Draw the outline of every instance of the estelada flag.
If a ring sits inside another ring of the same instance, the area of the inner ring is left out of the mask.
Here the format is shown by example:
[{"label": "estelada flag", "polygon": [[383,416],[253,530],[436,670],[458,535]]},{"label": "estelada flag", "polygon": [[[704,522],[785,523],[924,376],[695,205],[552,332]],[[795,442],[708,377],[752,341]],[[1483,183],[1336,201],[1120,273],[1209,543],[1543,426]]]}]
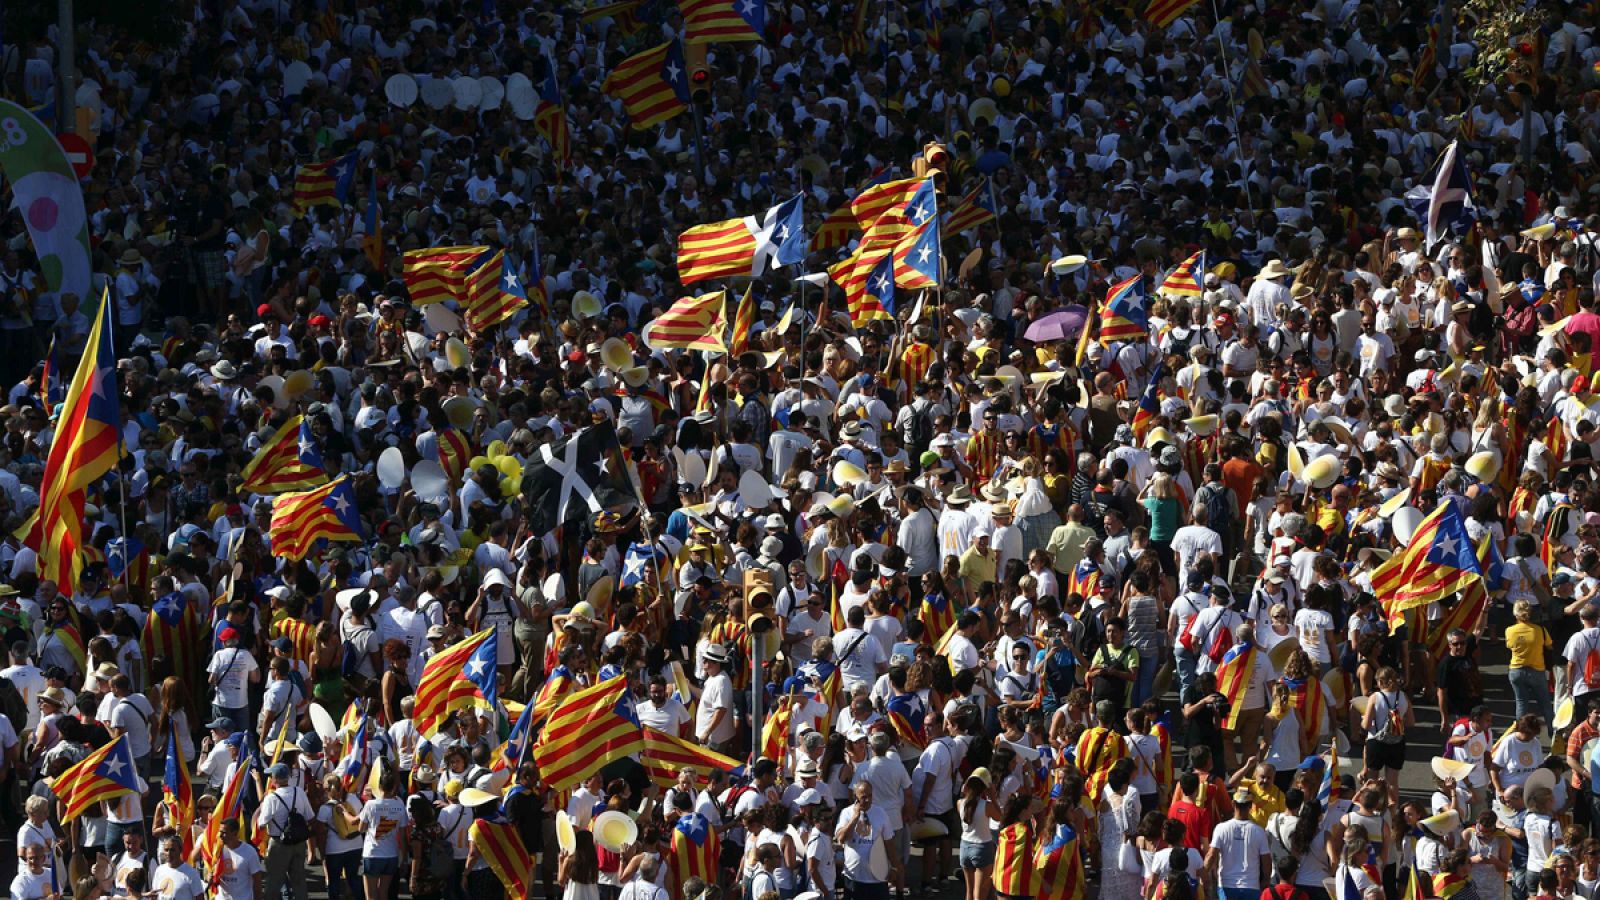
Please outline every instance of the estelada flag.
[{"label": "estelada flag", "polygon": [[1421,522],[1404,550],[1394,555],[1374,572],[1372,582],[1375,595],[1393,614],[1425,605],[1462,590],[1475,581],[1481,581],[1482,573],[1473,542],[1468,538],[1461,515],[1453,503],[1446,501]]},{"label": "estelada flag", "polygon": [[747,42],[762,40],[766,19],[766,0],[677,0],[684,24],[684,41],[690,44]]},{"label": "estelada flag", "polygon": [[296,211],[302,214],[315,205],[342,205],[348,201],[357,168],[358,151],[352,151],[342,156],[322,162],[304,164],[297,168],[293,194],[293,200]]},{"label": "estelada flag", "polygon": [[142,631],[142,646],[148,668],[153,672],[159,661],[164,660],[170,665],[171,672],[188,680],[198,678],[201,661],[206,657],[205,636],[199,613],[193,602],[180,591],[175,591],[157,599],[146,618]]},{"label": "estelada flag", "polygon": [[1194,252],[1167,275],[1158,289],[1159,294],[1171,296],[1200,296],[1204,291],[1204,279],[1206,255],[1203,249]]},{"label": "estelada flag", "polygon": [[693,742],[646,726],[644,730],[644,747],[640,754],[640,761],[652,782],[662,787],[669,787],[676,783],[679,772],[687,767],[696,773],[696,784],[703,785],[708,783],[708,774],[714,770],[738,774],[745,769],[739,761]]},{"label": "estelada flag", "polygon": [[633,705],[626,677],[615,677],[568,696],[557,706],[534,748],[534,756],[547,785],[556,790],[566,790],[608,764],[642,750],[644,742],[642,728]]},{"label": "estelada flag", "polygon": [[723,310],[727,294],[720,290],[698,296],[678,299],[667,311],[645,326],[641,335],[651,350],[688,349],[722,353],[727,351],[720,325],[724,321]]},{"label": "estelada flag", "polygon": [[469,839],[501,881],[510,897],[521,898],[529,897],[533,879],[533,857],[528,851],[515,825],[505,822],[480,819],[472,822],[469,832]]},{"label": "estelada flag", "polygon": [[692,878],[699,878],[708,882],[715,882],[718,872],[717,864],[720,851],[720,839],[704,815],[697,813],[690,813],[679,817],[674,827],[669,850],[671,870],[679,887]]},{"label": "estelada flag", "polygon": [[272,552],[276,556],[295,561],[305,559],[321,541],[359,541],[363,539],[363,529],[349,476],[343,476],[330,484],[304,492],[283,494],[274,505],[270,526]]},{"label": "estelada flag", "polygon": [[89,754],[81,761],[62,772],[51,787],[62,806],[61,818],[64,825],[105,800],[110,800],[139,790],[139,781],[128,735],[124,734]]},{"label": "estelada flag", "polygon": [[1045,837],[1038,847],[1034,856],[1034,867],[1039,873],[1039,888],[1035,896],[1036,900],[1082,900],[1084,891],[1084,873],[1077,832],[1067,824],[1057,824],[1055,833]]},{"label": "estelada flag", "polygon": [[674,40],[630,56],[617,65],[607,76],[602,85],[602,91],[621,100],[631,127],[637,130],[649,128],[666,121],[687,110],[690,98],[682,44]]},{"label": "estelada flag", "polygon": [[414,702],[413,721],[419,732],[426,737],[435,733],[447,714],[480,690],[466,676],[466,666],[476,653],[494,634],[494,629],[490,628],[479,632],[453,645],[429,659],[425,665],[417,687]]},{"label": "estelada flag", "polygon": [[993,879],[995,890],[1007,896],[1033,898],[1040,888],[1041,872],[1034,864],[1035,838],[1033,826],[1028,822],[1017,822],[1001,830],[997,836],[993,872]]},{"label": "estelada flag", "polygon": [[1244,694],[1254,673],[1254,668],[1258,661],[1259,652],[1252,642],[1239,643],[1226,652],[1216,670],[1217,688],[1229,701],[1228,712],[1223,721],[1223,728],[1235,729],[1243,706]]},{"label": "estelada flag", "polygon": [[178,744],[176,729],[169,729],[169,735],[163,784],[163,802],[168,808],[168,822],[175,826],[182,837],[183,855],[186,860],[192,852],[194,843],[193,837],[194,799],[187,763]]},{"label": "estelada flag", "polygon": [[439,247],[405,251],[402,260],[402,276],[412,303],[419,306],[451,300],[461,301],[464,297],[466,278],[489,248],[480,245]]},{"label": "estelada flag", "polygon": [[321,450],[308,422],[301,414],[287,420],[261,448],[241,472],[241,491],[246,493],[273,494],[302,490],[324,484],[328,481]]}]

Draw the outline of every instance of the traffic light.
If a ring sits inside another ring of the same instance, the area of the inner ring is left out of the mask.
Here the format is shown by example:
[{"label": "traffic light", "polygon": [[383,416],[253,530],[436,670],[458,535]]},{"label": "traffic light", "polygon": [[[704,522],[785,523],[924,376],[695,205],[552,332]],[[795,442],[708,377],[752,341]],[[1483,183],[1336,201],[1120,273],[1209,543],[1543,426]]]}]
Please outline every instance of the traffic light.
[{"label": "traffic light", "polygon": [[707,44],[690,44],[684,45],[684,57],[687,70],[691,103],[699,104],[708,101],[710,97],[711,76],[707,60]]}]

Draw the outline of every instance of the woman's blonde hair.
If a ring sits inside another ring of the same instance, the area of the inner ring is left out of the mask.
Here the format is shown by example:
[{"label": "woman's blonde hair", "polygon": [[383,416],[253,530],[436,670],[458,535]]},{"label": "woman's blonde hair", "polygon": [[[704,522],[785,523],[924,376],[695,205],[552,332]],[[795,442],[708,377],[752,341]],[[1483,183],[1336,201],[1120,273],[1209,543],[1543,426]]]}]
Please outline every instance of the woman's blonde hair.
[{"label": "woman's blonde hair", "polygon": [[1159,472],[1153,476],[1148,489],[1149,496],[1158,499],[1176,499],[1177,495],[1175,483],[1169,473]]},{"label": "woman's blonde hair", "polygon": [[1519,600],[1514,605],[1513,610],[1516,621],[1526,623],[1532,619],[1534,608],[1531,602],[1524,600]]}]

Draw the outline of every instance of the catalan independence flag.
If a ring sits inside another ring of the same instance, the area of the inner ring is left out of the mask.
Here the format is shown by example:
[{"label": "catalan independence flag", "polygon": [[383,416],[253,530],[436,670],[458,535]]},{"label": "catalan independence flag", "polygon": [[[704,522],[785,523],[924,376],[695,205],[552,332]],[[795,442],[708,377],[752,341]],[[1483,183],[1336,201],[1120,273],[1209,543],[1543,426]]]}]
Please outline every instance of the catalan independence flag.
[{"label": "catalan independence flag", "polygon": [[1322,731],[1324,719],[1327,715],[1327,700],[1320,682],[1313,679],[1294,679],[1284,678],[1282,683],[1288,690],[1292,707],[1296,712],[1301,731],[1301,738],[1305,746],[1314,746]]},{"label": "catalan independence flag", "polygon": [[1077,595],[1087,601],[1097,596],[1102,576],[1101,566],[1093,560],[1085,558],[1080,561],[1069,574],[1065,591],[1069,595]]},{"label": "catalan independence flag", "polygon": [[480,261],[489,248],[485,246],[450,246],[405,251],[402,263],[402,276],[412,303],[419,306],[451,300],[462,301],[467,276]]},{"label": "catalan independence flag", "polygon": [[274,627],[277,636],[289,638],[293,646],[293,658],[311,664],[315,651],[317,625],[290,617],[280,620]]},{"label": "catalan independence flag", "polygon": [[1153,0],[1146,9],[1145,18],[1157,28],[1165,28],[1170,25],[1196,4],[1199,0]]},{"label": "catalan independence flag", "polygon": [[679,299],[667,311],[645,326],[642,336],[646,344],[653,349],[683,349],[728,352],[723,340],[724,309],[727,293],[721,290],[698,296]]},{"label": "catalan independence flag", "polygon": [[354,491],[348,476],[344,476],[329,484],[305,492],[280,495],[274,506],[270,526],[272,551],[275,556],[297,561],[309,555],[320,541],[359,541],[364,539],[364,532],[357,506]]},{"label": "catalan independence flag", "polygon": [[860,229],[866,231],[886,214],[897,213],[906,206],[922,185],[923,180],[915,177],[875,183],[862,190],[850,203],[850,208]]},{"label": "catalan independence flag", "polygon": [[114,468],[121,454],[121,412],[109,312],[111,303],[107,289],[95,315],[81,359],[61,406],[38,491],[39,507],[21,533],[27,546],[38,552],[41,578],[56,582],[63,593],[72,594],[82,563],[80,555],[87,543],[82,533],[87,490]]},{"label": "catalan independence flag", "polygon": [[562,167],[569,166],[571,159],[571,143],[570,132],[553,64],[548,64],[545,77],[536,84],[538,98],[534,114],[534,124],[536,132],[545,139]]},{"label": "catalan independence flag", "polygon": [[68,823],[103,800],[110,800],[139,790],[139,781],[131,751],[130,738],[125,734],[92,752],[81,761],[61,773],[51,787],[62,805],[62,823]]},{"label": "catalan independence flag", "polygon": [[779,697],[762,726],[760,756],[782,764],[787,748],[791,742],[791,725],[796,705],[804,698],[792,692]]},{"label": "catalan independence flag", "polygon": [[965,196],[964,196],[951,212],[942,226],[944,236],[949,237],[996,219],[998,214],[999,204],[992,179],[986,177]]},{"label": "catalan independence flag", "polygon": [[300,415],[296,415],[285,422],[261,448],[241,472],[241,490],[247,493],[262,494],[276,494],[306,489],[324,484],[328,481],[321,450],[308,422]]},{"label": "catalan independence flag", "polygon": [[469,662],[476,658],[478,650],[494,638],[495,632],[491,627],[472,635],[430,658],[425,665],[415,693],[413,720],[419,732],[426,736],[434,735],[449,712],[461,707],[461,701],[482,693],[478,685],[468,680],[466,670]]},{"label": "catalan independence flag", "polygon": [[356,174],[359,151],[352,151],[342,156],[322,162],[302,165],[297,168],[293,194],[294,208],[302,214],[315,205],[342,205],[347,203]]},{"label": "catalan independence flag", "polygon": [[[1448,652],[1447,638],[1450,632],[1458,628],[1469,633],[1474,631],[1484,615],[1489,599],[1488,587],[1482,581],[1465,586],[1455,604],[1447,607],[1437,621],[1428,623],[1426,645],[1429,656],[1442,659]],[[1489,565],[1483,546],[1493,544],[1487,537],[1479,548],[1480,563],[1487,569]],[[1485,580],[1490,580],[1487,574]]]},{"label": "catalan independence flag", "polygon": [[607,764],[642,750],[644,741],[641,725],[634,709],[626,678],[617,677],[569,695],[555,709],[534,748],[534,757],[547,785],[558,791],[570,788]]},{"label": "catalan independence flag", "polygon": [[706,817],[699,813],[690,813],[679,817],[674,826],[669,849],[669,863],[677,885],[682,885],[691,878],[698,878],[713,884],[718,876],[718,858],[720,854],[720,839]]},{"label": "catalan independence flag", "polygon": [[1038,900],[1083,900],[1085,887],[1084,870],[1078,834],[1069,824],[1057,824],[1055,833],[1040,843],[1034,855],[1034,867],[1038,872],[1039,888],[1034,897]]},{"label": "catalan independence flag", "polygon": [[188,761],[184,759],[177,737],[176,729],[169,729],[163,785],[163,802],[168,810],[167,822],[176,824],[177,832],[182,836],[184,859],[193,852],[194,797],[190,778]]},{"label": "catalan independence flag", "polygon": [[1218,691],[1228,698],[1230,704],[1228,713],[1223,720],[1223,728],[1235,730],[1243,703],[1244,693],[1253,675],[1259,652],[1254,643],[1246,642],[1235,645],[1225,654],[1216,671]]},{"label": "catalan independence flag", "polygon": [[438,458],[438,462],[448,478],[453,482],[461,478],[472,456],[472,448],[470,439],[460,431],[451,427],[444,427],[435,430]]},{"label": "catalan independence flag", "polygon": [[472,822],[469,832],[469,838],[504,886],[508,897],[530,897],[534,871],[533,857],[528,851],[516,826],[508,822],[479,819]]},{"label": "catalan independence flag", "polygon": [[197,679],[200,674],[202,660],[206,658],[205,647],[205,630],[195,603],[179,590],[156,599],[143,625],[141,646],[146,658],[146,666],[152,673],[158,661],[165,660],[171,667],[171,671],[188,680]]},{"label": "catalan independence flag", "polygon": [[697,782],[703,785],[707,782],[707,774],[714,770],[738,772],[744,768],[739,761],[715,752],[704,746],[652,728],[644,727],[644,747],[640,753],[640,761],[651,781],[662,787],[669,787],[676,783],[679,771],[691,767],[697,774]]},{"label": "catalan independence flag", "polygon": [[1547,425],[1545,433],[1542,441],[1548,450],[1549,460],[1552,465],[1558,465],[1566,459],[1570,443],[1570,439],[1566,428],[1559,415],[1551,418]]},{"label": "catalan independence flag", "polygon": [[904,214],[915,228],[897,244],[895,252],[895,281],[898,286],[913,289],[938,287],[942,279],[941,265],[942,249],[937,200],[933,179],[928,178],[905,208]]},{"label": "catalan independence flag", "polygon": [[924,720],[925,713],[918,695],[913,692],[895,693],[885,704],[885,710],[888,719],[902,745],[912,747],[919,751],[927,749],[928,743]]},{"label": "catalan independence flag", "polygon": [[1468,538],[1462,518],[1455,505],[1447,501],[1426,517],[1416,530],[1406,548],[1389,559],[1373,573],[1373,592],[1392,614],[1431,603],[1481,580],[1482,573],[1473,542]]},{"label": "catalan independence flag", "polygon": [[[1469,882],[1469,877],[1448,872],[1442,872],[1433,876],[1432,883],[1432,896],[1444,900],[1449,900],[1466,887]],[[1413,877],[1416,877],[1416,869],[1413,867]]]},{"label": "catalan independence flag", "polygon": [[1206,268],[1206,255],[1204,249],[1198,250],[1188,257],[1168,274],[1158,289],[1157,293],[1166,296],[1199,297],[1204,291],[1203,279]]},{"label": "catalan independence flag", "polygon": [[923,624],[925,637],[930,640],[932,635],[944,635],[956,621],[956,611],[953,602],[943,592],[931,592],[925,594],[917,611],[918,618]]},{"label": "catalan independence flag", "polygon": [[1165,375],[1165,362],[1157,362],[1149,381],[1139,400],[1130,426],[1137,444],[1142,445],[1145,436],[1149,431],[1156,417],[1160,416],[1160,384]]},{"label": "catalan independence flag", "polygon": [[681,45],[675,40],[627,57],[608,74],[602,85],[603,92],[621,100],[632,128],[642,130],[669,120],[688,109],[689,97],[686,66]]},{"label": "catalan independence flag", "polygon": [[708,279],[747,276],[751,275],[757,252],[757,240],[745,219],[734,219],[691,227],[679,235],[677,257],[678,279],[684,286]]},{"label": "catalan independence flag", "polygon": [[541,721],[554,711],[564,697],[574,691],[578,684],[575,674],[566,665],[557,665],[549,672],[530,706],[531,718],[535,721]]},{"label": "catalan independence flag", "polygon": [[221,835],[221,824],[226,821],[240,818],[246,793],[246,785],[251,779],[253,771],[252,752],[247,745],[240,749],[240,756],[234,771],[225,784],[224,789],[195,851],[195,855],[211,873],[210,884],[214,887],[219,882],[218,860],[222,846]]},{"label": "catalan independence flag", "polygon": [[1148,299],[1143,290],[1141,276],[1135,276],[1110,288],[1102,305],[1099,338],[1102,345],[1108,345],[1114,342],[1140,339],[1148,336]]},{"label": "catalan independence flag", "polygon": [[766,23],[766,0],[677,0],[684,23],[685,42],[691,44],[762,41]]},{"label": "catalan independence flag", "polygon": [[508,269],[505,264],[504,251],[496,251],[485,259],[467,276],[465,293],[462,303],[463,320],[467,328],[475,332],[481,332],[493,327],[510,318],[527,303],[527,296],[522,286],[521,276],[513,269]]}]

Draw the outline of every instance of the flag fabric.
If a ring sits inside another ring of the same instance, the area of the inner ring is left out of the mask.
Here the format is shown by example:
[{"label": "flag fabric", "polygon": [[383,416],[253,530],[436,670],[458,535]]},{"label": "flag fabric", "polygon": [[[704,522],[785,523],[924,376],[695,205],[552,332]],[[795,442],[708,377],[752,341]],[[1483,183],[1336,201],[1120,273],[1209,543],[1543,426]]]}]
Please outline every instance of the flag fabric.
[{"label": "flag fabric", "polygon": [[252,775],[251,752],[247,746],[241,746],[239,759],[234,771],[225,784],[224,789],[194,852],[210,873],[210,886],[215,887],[220,877],[218,862],[222,844],[220,830],[223,822],[241,818],[246,789]]},{"label": "flag fabric", "polygon": [[679,236],[677,262],[680,283],[686,285],[714,278],[762,276],[770,261],[776,268],[790,265],[803,259],[807,251],[803,222],[802,198],[797,196],[768,210],[759,218],[752,216],[691,227]]},{"label": "flag fabric", "polygon": [[[868,196],[868,192],[889,182],[890,174],[886,170],[879,173],[847,202],[830,212],[818,229],[810,245],[812,250],[825,250],[847,246],[852,235],[864,228],[857,214],[856,202]],[[892,207],[893,203],[886,203],[873,218]],[[877,206],[877,200],[870,200],[873,209]],[[865,7],[866,0],[857,5]]]},{"label": "flag fabric", "polygon": [[[879,293],[887,292],[891,297],[893,290],[892,248],[869,249],[864,245],[858,247],[852,255],[828,268],[828,275],[845,293],[847,310],[853,327],[861,328],[874,319],[888,319],[890,315],[879,299]],[[870,287],[876,275],[878,293],[874,293]],[[880,266],[886,259],[889,264],[886,270]],[[885,275],[889,276],[887,285],[881,278]]]},{"label": "flag fabric", "polygon": [[626,58],[607,75],[601,91],[618,98],[622,102],[632,128],[642,131],[668,120],[688,110],[689,97],[686,67],[681,44],[674,40]]},{"label": "flag fabric", "polygon": [[547,785],[556,790],[564,790],[577,784],[607,764],[643,749],[643,733],[628,690],[628,679],[617,677],[569,695],[555,709],[534,747],[534,756]]},{"label": "flag fabric", "polygon": [[61,644],[77,664],[79,672],[87,672],[86,663],[86,646],[78,626],[69,621],[56,625],[45,623],[38,644],[44,644],[47,638],[52,638]]},{"label": "flag fabric", "polygon": [[1302,746],[1314,747],[1320,737],[1327,714],[1327,700],[1320,681],[1284,678],[1283,683],[1289,692],[1291,705],[1295,710],[1301,733]]},{"label": "flag fabric", "polygon": [[468,683],[473,690],[469,692],[458,685],[452,688],[452,704],[456,697],[471,697],[475,700],[480,700],[491,710],[499,710],[499,701],[497,689],[498,673],[498,631],[490,629],[486,638],[474,651],[464,665],[460,680]]},{"label": "flag fabric", "polygon": [[1057,824],[1055,833],[1039,845],[1034,857],[1034,867],[1038,874],[1039,888],[1034,896],[1039,900],[1083,900],[1085,884],[1084,870],[1077,832],[1068,824]]},{"label": "flag fabric", "polygon": [[786,755],[786,748],[791,744],[791,726],[796,704],[804,698],[792,692],[780,696],[763,724],[760,756],[778,763],[782,765]]},{"label": "flag fabric", "polygon": [[507,898],[530,898],[534,872],[534,858],[528,851],[516,826],[508,822],[477,818],[470,826],[469,839],[499,879],[507,892]]},{"label": "flag fabric", "polygon": [[689,44],[730,43],[762,40],[766,22],[766,0],[678,0],[678,6],[683,18],[684,41]]},{"label": "flag fabric", "polygon": [[293,658],[310,664],[315,654],[317,625],[294,618],[290,617],[279,620],[275,627],[279,637],[286,637],[291,641]]},{"label": "flag fabric", "polygon": [[720,853],[720,839],[705,816],[699,813],[690,813],[679,817],[674,826],[669,847],[670,867],[676,884],[679,888],[691,878],[699,878],[708,883],[715,883],[718,877],[718,860]]},{"label": "flag fabric", "polygon": [[1152,0],[1145,10],[1145,18],[1157,28],[1166,28],[1179,18],[1192,7],[1197,4],[1199,0]]},{"label": "flag fabric", "polygon": [[1165,376],[1165,363],[1158,360],[1151,374],[1150,379],[1138,402],[1130,426],[1137,444],[1143,446],[1145,436],[1149,431],[1156,417],[1160,415],[1160,385]]},{"label": "flag fabric", "polygon": [[1326,757],[1328,763],[1324,769],[1324,775],[1318,793],[1318,801],[1325,809],[1330,801],[1337,798],[1339,788],[1338,755],[1337,748],[1330,750]]},{"label": "flag fabric", "polygon": [[956,622],[956,612],[954,604],[944,593],[932,592],[924,595],[917,612],[917,616],[924,626],[923,634],[930,639],[934,635],[944,635]]},{"label": "flag fabric", "polygon": [[668,564],[667,555],[653,544],[638,542],[630,544],[625,554],[621,578],[619,583],[622,588],[633,587],[645,582],[647,578],[646,574],[652,566],[659,567]]},{"label": "flag fabric", "polygon": [[59,384],[53,387],[52,382],[59,382],[59,375],[61,367],[57,350],[57,340],[53,333],[47,352],[41,362],[42,369],[39,387],[39,402],[47,417],[52,414],[54,405],[59,396]]},{"label": "flag fabric", "polygon": [[896,264],[895,273],[896,285],[910,289],[935,288],[942,282],[942,247],[937,212],[927,212],[929,218],[917,227],[896,250],[894,257]]},{"label": "flag fabric", "polygon": [[753,282],[747,288],[736,309],[732,329],[727,344],[729,353],[736,357],[749,350],[750,332],[755,322],[755,302],[753,296]]},{"label": "flag fabric", "polygon": [[363,251],[374,269],[381,270],[383,266],[383,243],[381,221],[379,214],[376,171],[374,167],[370,174],[367,208],[364,217],[364,232],[362,240]]},{"label": "flag fabric", "polygon": [[105,548],[107,573],[111,581],[123,581],[126,575],[126,581],[133,590],[140,590],[149,582],[150,553],[143,543],[137,539],[117,537],[109,541]]},{"label": "flag fabric", "polygon": [[896,309],[896,296],[895,261],[892,254],[884,254],[867,278],[864,300],[876,301],[877,309],[873,309],[871,303],[865,302],[859,307],[850,310],[853,323],[859,311],[863,322],[875,318],[893,317]]},{"label": "flag fabric", "polygon": [[1481,579],[1464,586],[1455,604],[1448,607],[1437,621],[1428,624],[1426,647],[1431,658],[1442,659],[1448,652],[1448,634],[1457,628],[1471,634],[1482,618],[1489,601],[1489,593]]},{"label": "flag fabric", "polygon": [[174,826],[182,838],[184,859],[188,857],[193,850],[192,824],[194,819],[194,798],[187,760],[183,756],[177,737],[176,729],[169,729],[163,784],[163,800],[168,812],[167,821]]},{"label": "flag fabric", "polygon": [[1158,289],[1157,293],[1165,296],[1198,297],[1204,293],[1204,277],[1206,269],[1206,255],[1204,249],[1196,251],[1182,262],[1167,275]]},{"label": "flag fabric", "polygon": [[841,36],[842,51],[847,57],[853,59],[866,51],[866,22],[871,0],[856,0],[851,17],[851,25]]},{"label": "flag fabric", "polygon": [[714,770],[733,772],[742,771],[743,767],[739,761],[713,751],[699,744],[646,726],[643,730],[643,748],[640,752],[640,761],[652,782],[664,788],[675,784],[680,771],[686,767],[696,770],[698,783],[706,784],[708,773]]},{"label": "flag fabric", "polygon": [[472,456],[472,448],[470,439],[460,431],[452,427],[435,428],[435,441],[437,446],[438,460],[448,479],[455,483],[462,477]]},{"label": "flag fabric", "polygon": [[544,320],[543,327],[548,329],[551,311],[543,273],[543,264],[537,232],[533,231],[530,251],[526,259],[526,273],[520,283],[514,287],[519,288],[534,309],[538,310]]},{"label": "flag fabric", "polygon": [[530,534],[543,536],[569,520],[595,515],[606,509],[636,502],[636,493],[629,478],[614,424],[609,418],[556,441],[543,444],[524,466],[522,493],[528,507]]},{"label": "flag fabric", "polygon": [[924,719],[926,712],[917,694],[912,692],[894,694],[885,704],[886,714],[902,745],[913,747],[919,751],[926,749],[929,743],[926,733]]},{"label": "flag fabric", "polygon": [[1025,821],[1012,824],[1001,830],[997,836],[992,877],[995,890],[1007,896],[1034,898],[1040,887],[1040,870],[1034,866],[1034,830],[1031,823]]},{"label": "flag fabric", "polygon": [[537,133],[546,140],[559,163],[563,168],[569,165],[571,160],[571,137],[554,66],[548,63],[545,77],[535,83],[538,98],[534,114],[534,126]]},{"label": "flag fabric", "polygon": [[331,483],[308,491],[281,495],[274,505],[270,525],[271,542],[273,555],[295,561],[303,559],[312,553],[320,541],[362,541],[364,532],[349,476],[342,476]]},{"label": "flag fabric", "polygon": [[[1445,23],[1446,10],[1442,1],[1435,9],[1426,27],[1423,44],[1420,51],[1417,64],[1412,77],[1412,84],[1416,86],[1422,85],[1436,76],[1439,62],[1448,57]],[[1462,119],[1471,119],[1469,114]]]},{"label": "flag fabric", "polygon": [[924,179],[908,178],[872,184],[851,200],[850,207],[859,228],[865,231],[886,214],[904,207],[920,189]]},{"label": "flag fabric", "polygon": [[[1444,900],[1448,900],[1466,887],[1469,882],[1468,876],[1449,872],[1442,872],[1433,876],[1432,881],[1432,896]],[[1412,878],[1416,879],[1416,869],[1412,868]],[[1422,896],[1419,890],[1418,897]]]},{"label": "flag fabric", "polygon": [[342,156],[322,162],[305,164],[297,167],[293,193],[294,208],[302,215],[315,205],[344,205],[348,200],[356,174],[359,151],[352,151]]},{"label": "flag fabric", "polygon": [[361,710],[359,721],[355,733],[345,748],[343,756],[337,766],[335,772],[348,792],[358,792],[364,775],[370,764],[371,756],[369,727],[370,715],[366,710],[366,705],[353,703],[347,710],[356,709]]},{"label": "flag fabric", "polygon": [[1128,751],[1120,736],[1112,729],[1094,726],[1084,732],[1075,746],[1075,757],[1078,768],[1084,774],[1089,796],[1099,796],[1113,764],[1128,755]]},{"label": "flag fabric", "polygon": [[300,414],[287,420],[261,448],[241,472],[242,483],[240,489],[246,493],[275,494],[302,490],[324,484],[328,481],[321,449],[311,429],[310,422]]},{"label": "flag fabric", "polygon": [[146,657],[147,672],[153,672],[162,659],[170,663],[172,672],[190,681],[198,677],[202,661],[207,657],[204,627],[195,603],[179,590],[157,598],[146,618],[142,629],[141,647]]},{"label": "flag fabric", "polygon": [[557,665],[547,675],[539,691],[530,707],[532,711],[532,718],[535,722],[544,720],[559,704],[563,698],[574,690],[577,685],[574,673],[564,665]]},{"label": "flag fabric", "polygon": [[1471,184],[1463,156],[1458,153],[1458,141],[1453,141],[1446,147],[1429,178],[1422,183],[1429,185],[1426,212],[1424,219],[1427,243],[1430,247],[1445,237],[1451,225],[1461,219],[1475,217],[1476,209],[1471,196]]},{"label": "flag fabric", "polygon": [[1566,460],[1570,443],[1570,439],[1565,426],[1558,415],[1552,417],[1547,426],[1543,440],[1547,450],[1550,464],[1558,465]]},{"label": "flag fabric", "polygon": [[420,733],[427,737],[435,734],[448,713],[461,707],[462,699],[481,695],[481,686],[470,679],[466,670],[469,662],[478,659],[477,651],[494,637],[494,628],[489,628],[472,635],[431,657],[425,665],[415,693],[413,721]]},{"label": "flag fabric", "polygon": [[1467,536],[1463,520],[1455,505],[1447,500],[1424,519],[1405,548],[1380,566],[1374,573],[1372,581],[1374,593],[1387,609],[1398,612],[1426,605],[1465,588],[1470,583],[1481,580],[1482,573],[1473,542]]},{"label": "flag fabric", "polygon": [[61,821],[65,824],[97,805],[100,801],[113,799],[139,790],[139,781],[128,735],[124,735],[104,745],[61,773],[51,787],[62,807]]},{"label": "flag fabric", "polygon": [[942,226],[942,235],[949,237],[996,219],[998,214],[999,204],[992,179],[985,178],[959,201]]},{"label": "flag fabric", "polygon": [[475,332],[485,331],[514,316],[529,300],[519,272],[507,265],[503,251],[498,251],[486,257],[480,265],[467,276],[462,304],[463,321],[467,328]]},{"label": "flag fabric", "polygon": [[491,769],[497,771],[505,769],[516,771],[526,760],[532,741],[532,727],[535,721],[532,703],[517,709],[514,715],[510,715],[514,709],[514,701],[506,701],[506,708],[511,724],[504,743],[494,751]]},{"label": "flag fabric", "polygon": [[77,588],[77,577],[83,563],[79,555],[84,546],[83,527],[87,490],[115,467],[121,454],[122,425],[110,318],[111,303],[108,289],[95,316],[79,364],[60,408],[38,492],[39,505],[25,532],[25,544],[39,553],[40,578],[56,582],[63,594],[71,595]]},{"label": "flag fabric", "polygon": [[1234,646],[1226,653],[1216,669],[1217,690],[1229,700],[1229,709],[1222,722],[1223,728],[1231,730],[1237,728],[1245,692],[1253,675],[1259,652],[1252,642],[1244,642]]},{"label": "flag fabric", "polygon": [[413,305],[420,306],[451,300],[460,301],[464,295],[467,276],[488,249],[484,246],[450,246],[405,251],[402,263],[402,276]]},{"label": "flag fabric", "polygon": [[726,291],[714,291],[700,296],[679,299],[665,312],[644,327],[642,337],[649,347],[656,350],[671,349],[703,350],[718,353],[728,352],[719,323],[722,318],[726,296]]},{"label": "flag fabric", "polygon": [[1111,287],[1102,305],[1099,338],[1102,345],[1108,345],[1113,342],[1140,339],[1148,336],[1148,307],[1140,276],[1135,276]]}]

